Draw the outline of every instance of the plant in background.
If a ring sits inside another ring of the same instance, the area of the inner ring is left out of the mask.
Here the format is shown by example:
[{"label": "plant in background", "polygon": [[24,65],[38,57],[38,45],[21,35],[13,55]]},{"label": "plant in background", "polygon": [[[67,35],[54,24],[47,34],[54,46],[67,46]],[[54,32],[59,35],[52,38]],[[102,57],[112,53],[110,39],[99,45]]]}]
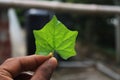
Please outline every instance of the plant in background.
[{"label": "plant in background", "polygon": [[53,16],[52,20],[45,25],[41,30],[35,30],[33,31],[35,39],[36,48],[36,52],[35,53],[39,55],[47,55],[52,52],[52,53],[57,52],[58,52],[58,53],[63,59],[67,59],[72,56],[75,56],[76,54],[74,47],[75,45],[76,38],[78,34],[78,32],[76,31],[71,31],[66,28],[64,24],[63,24],[58,20],[57,20],[56,16]]}]

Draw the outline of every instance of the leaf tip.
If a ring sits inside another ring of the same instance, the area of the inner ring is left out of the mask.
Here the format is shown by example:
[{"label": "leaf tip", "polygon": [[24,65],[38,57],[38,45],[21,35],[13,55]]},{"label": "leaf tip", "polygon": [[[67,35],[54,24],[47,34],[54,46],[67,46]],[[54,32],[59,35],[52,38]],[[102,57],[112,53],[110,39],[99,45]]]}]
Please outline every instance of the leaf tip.
[{"label": "leaf tip", "polygon": [[56,21],[58,21],[57,17],[55,16],[57,15],[53,15],[52,19]]}]

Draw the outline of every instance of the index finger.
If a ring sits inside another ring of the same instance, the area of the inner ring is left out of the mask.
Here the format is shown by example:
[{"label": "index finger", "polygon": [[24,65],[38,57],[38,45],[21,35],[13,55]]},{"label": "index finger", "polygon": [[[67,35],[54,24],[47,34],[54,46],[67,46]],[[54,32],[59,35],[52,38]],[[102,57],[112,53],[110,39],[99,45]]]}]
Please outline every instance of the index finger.
[{"label": "index finger", "polygon": [[45,61],[51,57],[49,56],[43,56],[34,55],[30,56],[20,57],[15,58],[11,58],[7,60],[0,66],[0,70],[2,70],[1,73],[1,74],[5,75],[4,74],[10,77],[14,77],[19,74],[19,73],[23,71],[27,71],[34,70],[35,69]]}]

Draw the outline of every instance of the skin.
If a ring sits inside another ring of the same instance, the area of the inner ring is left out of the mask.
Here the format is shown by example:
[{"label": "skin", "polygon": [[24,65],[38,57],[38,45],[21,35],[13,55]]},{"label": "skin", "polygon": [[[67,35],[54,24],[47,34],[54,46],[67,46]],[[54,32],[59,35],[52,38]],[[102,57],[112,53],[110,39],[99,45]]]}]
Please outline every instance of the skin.
[{"label": "skin", "polygon": [[[51,55],[47,56],[31,55],[31,56],[20,57],[7,59],[4,63],[0,65],[0,80],[50,80],[52,74],[57,65],[57,60],[53,57]],[[31,75],[24,73],[22,73],[27,71],[34,71],[34,73],[35,74]]]}]

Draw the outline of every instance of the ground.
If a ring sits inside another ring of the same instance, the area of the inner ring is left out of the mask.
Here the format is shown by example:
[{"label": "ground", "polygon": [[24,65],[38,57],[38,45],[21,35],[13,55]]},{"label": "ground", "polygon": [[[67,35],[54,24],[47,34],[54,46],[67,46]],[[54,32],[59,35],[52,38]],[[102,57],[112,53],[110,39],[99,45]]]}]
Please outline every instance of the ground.
[{"label": "ground", "polygon": [[112,79],[100,72],[93,67],[88,67],[90,68],[60,68],[55,71],[53,75],[51,80],[112,80]]}]

